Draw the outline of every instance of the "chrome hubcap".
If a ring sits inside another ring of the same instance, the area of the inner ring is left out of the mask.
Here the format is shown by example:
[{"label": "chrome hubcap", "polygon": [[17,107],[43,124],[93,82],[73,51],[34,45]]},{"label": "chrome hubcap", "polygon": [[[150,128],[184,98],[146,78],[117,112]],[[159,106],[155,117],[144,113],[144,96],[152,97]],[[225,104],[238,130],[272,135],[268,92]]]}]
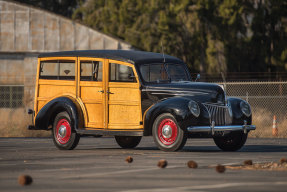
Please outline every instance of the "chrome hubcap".
[{"label": "chrome hubcap", "polygon": [[66,133],[66,127],[63,125],[62,124],[59,128],[58,134],[62,137],[65,137]]},{"label": "chrome hubcap", "polygon": [[165,125],[162,129],[162,133],[163,137],[168,138],[170,138],[172,135],[172,129],[169,125]]}]

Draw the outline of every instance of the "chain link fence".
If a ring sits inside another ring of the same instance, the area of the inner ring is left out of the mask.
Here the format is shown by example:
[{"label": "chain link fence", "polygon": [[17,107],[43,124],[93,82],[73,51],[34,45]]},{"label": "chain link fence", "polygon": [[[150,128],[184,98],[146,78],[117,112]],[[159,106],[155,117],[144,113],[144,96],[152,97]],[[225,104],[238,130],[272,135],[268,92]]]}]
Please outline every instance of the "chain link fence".
[{"label": "chain link fence", "polygon": [[[251,132],[250,136],[255,137],[263,137],[265,138],[270,137],[274,137],[287,138],[287,82],[226,82],[226,91],[228,96],[235,97],[239,97],[249,102],[252,108],[253,124],[257,127],[255,131]],[[273,136],[272,133],[273,124],[274,116],[276,119],[276,125],[278,129],[278,136]],[[219,84],[223,84],[221,81]]]}]

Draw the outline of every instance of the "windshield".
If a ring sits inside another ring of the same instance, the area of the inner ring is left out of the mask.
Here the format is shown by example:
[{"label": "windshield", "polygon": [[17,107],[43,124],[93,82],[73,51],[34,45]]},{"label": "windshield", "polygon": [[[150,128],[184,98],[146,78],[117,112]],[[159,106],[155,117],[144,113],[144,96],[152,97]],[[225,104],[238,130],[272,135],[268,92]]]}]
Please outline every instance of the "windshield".
[{"label": "windshield", "polygon": [[186,70],[182,64],[145,64],[140,66],[140,71],[143,78],[145,82],[156,83],[174,81],[190,81],[190,79],[188,75]]}]

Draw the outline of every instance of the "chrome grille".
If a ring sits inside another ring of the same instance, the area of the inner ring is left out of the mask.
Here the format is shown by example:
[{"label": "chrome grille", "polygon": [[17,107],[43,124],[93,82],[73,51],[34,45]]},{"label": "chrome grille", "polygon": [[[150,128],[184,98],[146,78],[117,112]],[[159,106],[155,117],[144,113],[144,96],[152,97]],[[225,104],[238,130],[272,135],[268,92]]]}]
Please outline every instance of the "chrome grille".
[{"label": "chrome grille", "polygon": [[209,113],[211,118],[211,122],[214,121],[215,123],[215,125],[227,125],[232,124],[232,119],[229,113],[228,108],[227,106],[223,106],[211,104],[204,104]]}]

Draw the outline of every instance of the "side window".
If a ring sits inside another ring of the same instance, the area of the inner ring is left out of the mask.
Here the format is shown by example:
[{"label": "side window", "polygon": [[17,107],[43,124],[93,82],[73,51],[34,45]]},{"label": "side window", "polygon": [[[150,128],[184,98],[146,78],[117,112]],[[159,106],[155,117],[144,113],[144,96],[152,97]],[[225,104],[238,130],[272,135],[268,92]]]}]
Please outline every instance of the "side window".
[{"label": "side window", "polygon": [[81,61],[80,66],[81,66],[80,79],[82,81],[102,81],[102,62],[98,61]]},{"label": "side window", "polygon": [[136,82],[136,79],[135,79],[132,67],[131,67],[124,65],[117,64],[113,63],[110,63],[110,70],[109,81],[112,82]]},{"label": "side window", "polygon": [[53,60],[49,61],[42,61],[40,65],[40,79],[62,80],[75,80],[75,61],[59,60]]},{"label": "side window", "polygon": [[168,76],[165,69],[163,64],[154,64],[150,65],[141,65],[140,68],[141,74],[143,78],[146,82],[153,82],[164,81],[168,80]]},{"label": "side window", "polygon": [[174,81],[188,81],[188,78],[186,72],[182,66],[183,65],[175,64],[167,64],[167,70],[169,74],[171,79]]},{"label": "side window", "polygon": [[141,74],[143,78],[146,82],[150,82],[150,65],[141,65],[140,68]]}]

